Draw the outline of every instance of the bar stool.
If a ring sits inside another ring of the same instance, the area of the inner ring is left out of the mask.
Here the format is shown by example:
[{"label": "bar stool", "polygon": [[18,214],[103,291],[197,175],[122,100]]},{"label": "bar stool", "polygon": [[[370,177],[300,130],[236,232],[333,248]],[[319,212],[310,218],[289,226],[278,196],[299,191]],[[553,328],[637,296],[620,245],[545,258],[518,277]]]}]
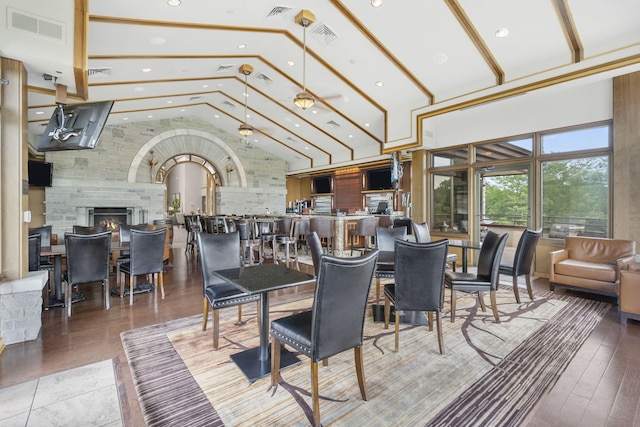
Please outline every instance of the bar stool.
[{"label": "bar stool", "polygon": [[[273,254],[274,252],[274,261],[280,262],[284,262],[287,267],[290,267],[290,263],[294,262],[297,270],[299,270],[298,255],[297,249],[298,239],[299,220],[293,220],[288,235],[278,235],[275,240]],[[282,254],[280,254],[280,250],[282,250]]]},{"label": "bar stool", "polygon": [[[353,255],[354,248],[371,249],[371,239],[375,236],[376,228],[379,224],[379,217],[365,217],[357,220],[356,228],[354,230],[350,230],[349,234],[350,240],[351,255]],[[358,246],[354,246],[354,237],[362,237],[364,240],[363,244]]]},{"label": "bar stool", "polygon": [[[253,225],[251,221],[247,220],[241,220],[236,222],[236,227],[239,233],[240,243],[240,254],[244,265],[252,265],[262,263],[262,240],[253,238]],[[258,251],[258,259],[255,258],[255,251]]]},{"label": "bar stool", "polygon": [[326,249],[326,253],[330,255],[334,253],[334,242],[333,221],[331,218],[321,217],[314,217],[310,219],[310,231],[313,232],[315,231],[319,238],[324,242]]}]

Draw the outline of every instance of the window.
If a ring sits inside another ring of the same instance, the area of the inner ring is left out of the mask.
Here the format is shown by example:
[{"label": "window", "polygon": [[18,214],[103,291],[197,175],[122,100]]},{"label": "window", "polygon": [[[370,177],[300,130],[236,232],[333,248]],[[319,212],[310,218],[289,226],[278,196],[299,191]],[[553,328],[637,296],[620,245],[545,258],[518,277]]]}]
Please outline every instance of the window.
[{"label": "window", "polygon": [[533,140],[530,136],[526,138],[516,140],[495,142],[484,144],[479,144],[475,146],[476,162],[489,162],[493,161],[519,158],[532,157],[533,153]]},{"label": "window", "polygon": [[600,125],[602,126],[589,127],[581,129],[545,134],[542,135],[542,154],[562,153],[585,150],[606,148],[610,147],[609,135],[611,130],[609,125]]},{"label": "window", "polygon": [[466,170],[464,171],[456,171],[436,173],[433,174],[433,191],[431,228],[434,230],[460,232],[467,232],[468,228],[468,174]]},{"label": "window", "polygon": [[459,147],[461,148],[439,151],[432,156],[433,167],[439,167],[464,164],[467,164],[468,160],[468,147]]}]

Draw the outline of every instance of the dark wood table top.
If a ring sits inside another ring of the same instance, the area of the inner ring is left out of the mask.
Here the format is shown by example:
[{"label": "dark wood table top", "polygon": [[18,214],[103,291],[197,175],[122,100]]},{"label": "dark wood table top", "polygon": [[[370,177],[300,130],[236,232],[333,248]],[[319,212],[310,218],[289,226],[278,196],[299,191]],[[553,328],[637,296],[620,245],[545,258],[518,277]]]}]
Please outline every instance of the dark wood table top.
[{"label": "dark wood table top", "polygon": [[295,270],[279,264],[260,264],[253,266],[244,266],[239,268],[216,271],[214,273],[228,282],[236,286],[245,292],[253,294],[297,286],[314,282],[315,278],[309,274]]}]

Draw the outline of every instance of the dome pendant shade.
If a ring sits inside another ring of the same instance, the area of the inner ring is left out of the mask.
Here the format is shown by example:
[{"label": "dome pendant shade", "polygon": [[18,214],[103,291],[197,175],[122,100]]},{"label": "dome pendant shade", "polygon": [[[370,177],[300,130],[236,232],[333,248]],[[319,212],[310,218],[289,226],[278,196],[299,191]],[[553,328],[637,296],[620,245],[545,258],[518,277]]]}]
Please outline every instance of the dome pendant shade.
[{"label": "dome pendant shade", "polygon": [[247,137],[247,136],[251,136],[254,132],[254,129],[249,125],[245,123],[244,123],[239,126],[238,131],[241,135]]},{"label": "dome pendant shade", "polygon": [[314,97],[310,93],[306,91],[306,28],[313,23],[316,17],[309,10],[303,10],[295,17],[295,22],[299,24],[303,27],[303,91],[297,94],[294,100],[294,104],[301,109],[307,109],[314,105],[315,101]]}]

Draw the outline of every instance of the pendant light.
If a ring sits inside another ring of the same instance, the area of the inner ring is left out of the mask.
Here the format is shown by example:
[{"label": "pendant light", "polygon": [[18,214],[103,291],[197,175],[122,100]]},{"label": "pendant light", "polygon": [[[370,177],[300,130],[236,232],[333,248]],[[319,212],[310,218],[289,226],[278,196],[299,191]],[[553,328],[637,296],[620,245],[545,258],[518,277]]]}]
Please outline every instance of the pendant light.
[{"label": "pendant light", "polygon": [[295,22],[304,28],[303,35],[303,91],[294,97],[294,104],[300,108],[306,109],[314,105],[315,101],[312,95],[306,91],[306,28],[313,23],[316,17],[309,10],[303,10],[295,17]]},{"label": "pendant light", "polygon": [[244,94],[245,98],[244,109],[244,119],[243,123],[239,126],[238,131],[242,136],[246,137],[250,136],[254,133],[254,129],[246,123],[247,115],[248,92],[247,89],[248,86],[247,81],[248,77],[253,71],[253,67],[248,64],[244,64],[239,67],[239,72],[244,75],[245,83],[245,90]]}]

